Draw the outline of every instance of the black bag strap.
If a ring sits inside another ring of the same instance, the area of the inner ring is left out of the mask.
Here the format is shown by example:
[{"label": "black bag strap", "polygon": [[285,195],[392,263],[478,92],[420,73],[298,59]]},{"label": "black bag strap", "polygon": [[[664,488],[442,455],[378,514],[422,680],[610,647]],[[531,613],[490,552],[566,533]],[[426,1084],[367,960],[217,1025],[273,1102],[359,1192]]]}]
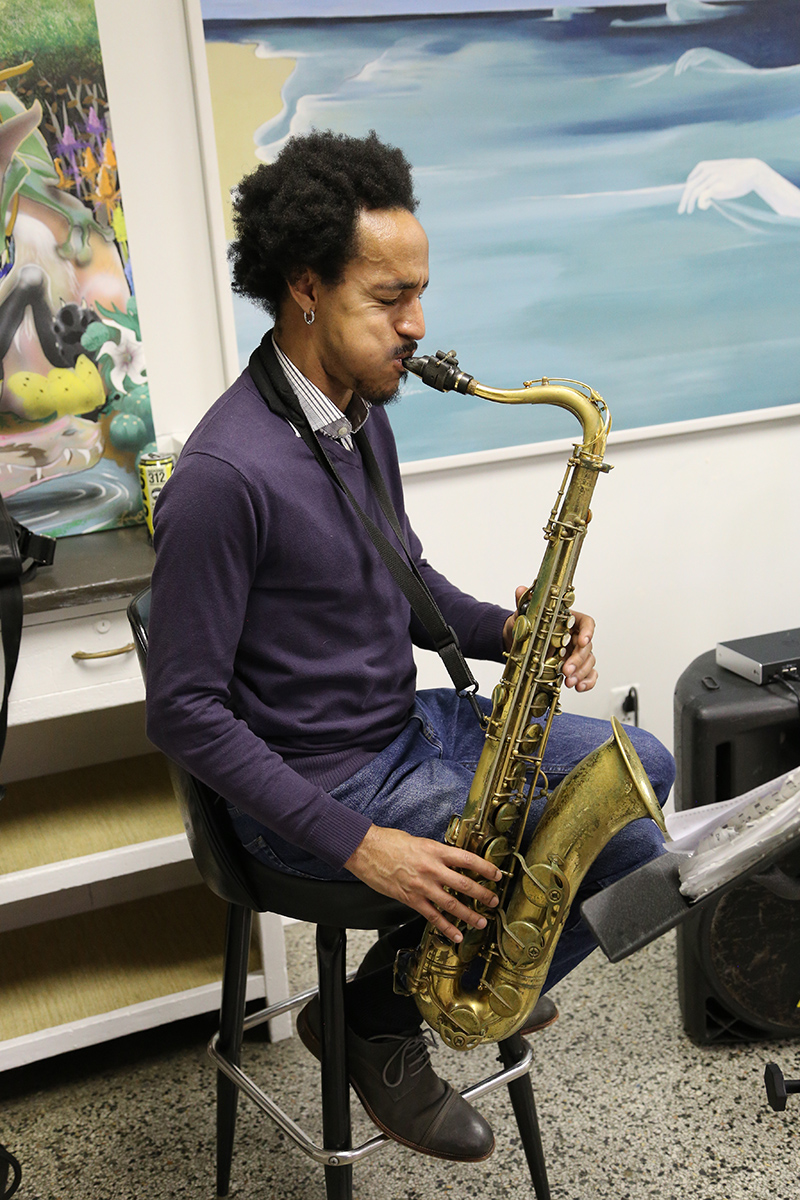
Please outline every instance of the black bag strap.
[{"label": "black bag strap", "polygon": [[[38,565],[50,565],[54,557],[56,539],[43,535],[34,534],[10,515],[0,494],[0,624],[4,661],[4,682],[2,704],[0,708],[0,760],[4,749],[7,732],[9,696],[18,660],[23,624],[22,580],[32,577]],[[5,788],[0,784],[0,801],[5,794]],[[31,560],[26,568],[24,564],[25,559]]]},{"label": "black bag strap", "polygon": [[[273,367],[278,367],[269,333],[250,358],[249,369],[256,386],[269,407],[291,421],[318,461],[350,502],[376,549],[428,634],[448,673],[458,694],[469,699],[481,723],[485,720],[475,698],[479,686],[461,652],[456,631],[446,622],[408,548],[394,507],[374,452],[363,428],[353,435],[363,461],[366,475],[386,519],[404,552],[403,558],[379,527],[363,509],[339,475],[323,444],[311,428],[294,393],[280,370],[280,381]],[[269,388],[278,393],[278,405],[270,404]]]}]

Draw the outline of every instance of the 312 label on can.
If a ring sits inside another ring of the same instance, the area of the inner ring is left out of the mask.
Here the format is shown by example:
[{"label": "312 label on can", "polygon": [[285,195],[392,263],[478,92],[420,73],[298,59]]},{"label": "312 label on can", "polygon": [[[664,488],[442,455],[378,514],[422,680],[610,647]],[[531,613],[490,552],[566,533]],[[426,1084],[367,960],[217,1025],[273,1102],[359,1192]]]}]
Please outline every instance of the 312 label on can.
[{"label": "312 label on can", "polygon": [[156,501],[163,487],[171,475],[174,467],[174,456],[169,454],[150,453],[141,456],[139,463],[139,477],[143,496],[145,516],[148,529],[151,539],[153,535],[153,512]]}]

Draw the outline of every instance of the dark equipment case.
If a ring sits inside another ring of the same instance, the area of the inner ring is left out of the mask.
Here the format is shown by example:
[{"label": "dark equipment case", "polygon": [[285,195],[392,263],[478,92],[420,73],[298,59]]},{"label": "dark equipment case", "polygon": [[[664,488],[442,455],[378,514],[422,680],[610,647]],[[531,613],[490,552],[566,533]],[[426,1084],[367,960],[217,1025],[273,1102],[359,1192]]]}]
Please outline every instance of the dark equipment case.
[{"label": "dark equipment case", "polygon": [[[800,1036],[800,850],[794,849],[778,861],[779,874],[762,883],[756,875],[726,891],[717,902],[707,905],[677,926],[678,995],[686,1033],[697,1043],[738,1042]],[[800,701],[778,682],[759,686],[717,665],[713,650],[695,659],[679,678],[673,698],[676,770],[675,804],[678,811],[733,798],[800,765]]]}]

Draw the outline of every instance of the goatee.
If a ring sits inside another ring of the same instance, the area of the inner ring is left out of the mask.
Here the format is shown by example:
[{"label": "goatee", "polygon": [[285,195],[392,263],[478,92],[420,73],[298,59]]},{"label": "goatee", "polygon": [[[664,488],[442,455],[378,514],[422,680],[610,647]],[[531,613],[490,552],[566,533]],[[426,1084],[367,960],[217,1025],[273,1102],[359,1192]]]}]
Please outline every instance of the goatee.
[{"label": "goatee", "polygon": [[368,389],[358,389],[358,395],[372,407],[385,407],[396,402],[400,399],[400,385],[407,377],[407,371],[400,378],[397,386],[390,392],[370,393]]},{"label": "goatee", "polygon": [[[381,391],[373,391],[367,386],[357,388],[358,394],[372,406],[384,407],[397,401],[400,397],[400,387],[408,379],[408,372],[404,370],[399,377],[395,386],[389,390]],[[418,345],[414,340],[397,347],[391,356],[393,360],[398,358],[402,360],[415,354]]]}]

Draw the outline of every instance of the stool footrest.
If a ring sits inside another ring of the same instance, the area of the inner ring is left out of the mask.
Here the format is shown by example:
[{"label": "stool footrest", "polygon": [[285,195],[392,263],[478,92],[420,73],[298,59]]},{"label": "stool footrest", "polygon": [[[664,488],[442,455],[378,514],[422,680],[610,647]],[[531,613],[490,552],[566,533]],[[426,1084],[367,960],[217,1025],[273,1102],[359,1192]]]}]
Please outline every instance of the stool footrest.
[{"label": "stool footrest", "polygon": [[[218,1049],[219,1032],[209,1042],[208,1053],[219,1069],[247,1096],[280,1127],[305,1154],[319,1164],[333,1167],[350,1166],[374,1153],[393,1141],[384,1134],[379,1134],[351,1149],[331,1151],[315,1143],[294,1120],[237,1065],[230,1062]],[[526,1052],[520,1060],[462,1091],[461,1096],[470,1103],[501,1086],[509,1084],[529,1071],[533,1061],[533,1049],[526,1044]],[[246,1030],[302,1005],[317,993],[317,988],[312,988],[286,1000],[249,1015],[243,1024]]]}]

